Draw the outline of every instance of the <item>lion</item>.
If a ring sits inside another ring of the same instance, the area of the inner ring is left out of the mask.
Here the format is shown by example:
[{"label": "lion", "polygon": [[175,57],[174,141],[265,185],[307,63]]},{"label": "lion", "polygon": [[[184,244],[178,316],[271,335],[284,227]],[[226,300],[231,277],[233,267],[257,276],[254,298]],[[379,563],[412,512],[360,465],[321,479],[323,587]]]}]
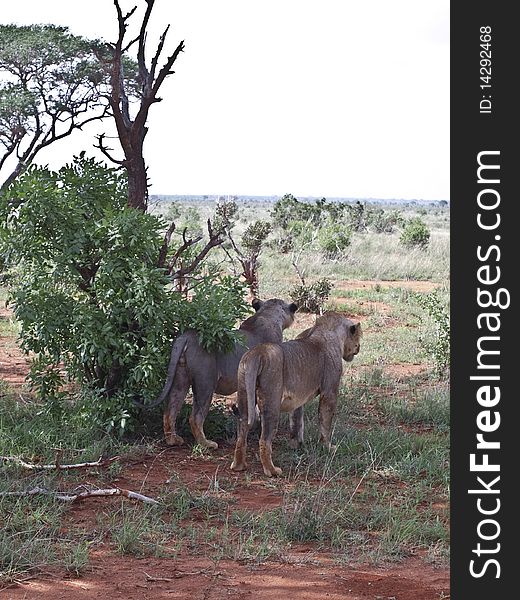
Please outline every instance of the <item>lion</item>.
[{"label": "lion", "polygon": [[190,329],[177,337],[172,346],[166,381],[162,390],[156,401],[146,408],[157,406],[169,396],[163,415],[163,426],[166,443],[174,446],[184,444],[184,439],[176,433],[176,418],[191,385],[193,396],[192,410],[189,422],[196,443],[204,447],[216,449],[219,444],[206,438],[203,427],[208,413],[213,394],[230,395],[237,391],[237,373],[240,360],[244,353],[258,344],[268,342],[276,345],[283,342],[283,330],[293,323],[297,305],[280,299],[271,299],[264,301],[256,298],[251,302],[256,313],[245,320],[238,329],[243,341],[235,343],[233,350],[227,353],[212,353],[207,351],[200,345],[196,332]]},{"label": "lion", "polygon": [[239,364],[237,401],[239,417],[238,433],[233,461],[231,465],[231,470],[240,471],[247,468],[246,459],[247,435],[256,418],[256,401],[261,420],[261,434],[259,444],[260,456],[265,476],[281,476],[283,470],[272,463],[272,442],[278,427],[280,412],[290,412],[290,446],[296,447],[303,443],[303,405],[319,394],[319,417],[320,439],[330,450],[331,446],[331,426],[336,407],[339,388],[343,368],[342,359],[351,362],[360,349],[361,326],[338,312],[326,312],[316,320],[315,325],[302,333],[295,339],[278,345],[267,343],[261,344],[245,353]]}]

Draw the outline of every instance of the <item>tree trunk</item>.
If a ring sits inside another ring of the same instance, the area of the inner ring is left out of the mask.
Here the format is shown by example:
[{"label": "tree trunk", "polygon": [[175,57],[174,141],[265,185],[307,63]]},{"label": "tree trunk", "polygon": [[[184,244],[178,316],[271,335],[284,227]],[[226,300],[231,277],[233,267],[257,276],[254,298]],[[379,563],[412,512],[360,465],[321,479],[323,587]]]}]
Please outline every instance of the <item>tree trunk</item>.
[{"label": "tree trunk", "polygon": [[129,206],[146,212],[147,208],[148,198],[147,171],[144,159],[141,153],[135,153],[138,154],[129,160],[128,165],[128,204]]}]

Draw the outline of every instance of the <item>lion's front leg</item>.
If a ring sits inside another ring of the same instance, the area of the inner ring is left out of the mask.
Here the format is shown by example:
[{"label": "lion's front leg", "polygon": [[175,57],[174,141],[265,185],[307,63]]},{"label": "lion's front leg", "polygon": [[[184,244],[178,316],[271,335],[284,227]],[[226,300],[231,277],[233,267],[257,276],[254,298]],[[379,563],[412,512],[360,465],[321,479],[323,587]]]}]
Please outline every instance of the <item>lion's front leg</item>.
[{"label": "lion's front leg", "polygon": [[326,394],[322,393],[320,396],[319,405],[319,415],[320,441],[330,450],[332,449],[331,438],[332,422],[335,415],[337,402],[337,394]]}]

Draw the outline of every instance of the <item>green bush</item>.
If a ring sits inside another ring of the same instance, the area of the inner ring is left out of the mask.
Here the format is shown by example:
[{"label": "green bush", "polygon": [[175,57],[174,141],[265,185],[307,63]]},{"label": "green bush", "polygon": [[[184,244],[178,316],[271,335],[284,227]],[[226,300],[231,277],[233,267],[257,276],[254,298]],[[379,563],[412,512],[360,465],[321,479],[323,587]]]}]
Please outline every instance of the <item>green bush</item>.
[{"label": "green bush", "polygon": [[449,371],[450,363],[450,315],[449,308],[441,299],[436,291],[426,294],[416,294],[417,301],[427,312],[433,322],[434,328],[432,335],[429,338],[422,340],[426,350],[434,361],[437,374],[441,377],[446,376]]},{"label": "green bush", "polygon": [[329,296],[333,286],[332,282],[327,278],[323,278],[310,285],[303,284],[295,287],[290,293],[291,299],[297,304],[300,311],[321,314],[323,311],[324,305]]},{"label": "green bush", "polygon": [[414,217],[407,221],[401,234],[400,242],[407,247],[419,247],[423,248],[428,245],[430,238],[430,231],[428,227],[420,217]]},{"label": "green bush", "polygon": [[320,228],[318,235],[318,242],[321,252],[328,258],[333,258],[342,254],[350,246],[352,234],[349,228],[342,224],[330,224]]},{"label": "green bush", "polygon": [[208,350],[229,348],[236,338],[232,331],[237,319],[247,314],[243,287],[232,277],[217,279],[216,275],[202,274],[194,285],[193,301],[189,303],[182,294],[173,291],[165,269],[157,267],[165,224],[158,218],[126,206],[126,180],[117,170],[107,168],[91,159],[80,158],[56,172],[34,166],[0,198],[0,251],[11,270],[11,300],[21,327],[21,347],[37,355],[31,367],[31,378],[39,394],[53,410],[58,410],[63,398],[63,384],[68,380],[77,383],[87,399],[85,413],[98,420],[102,414],[106,426],[123,429],[132,423],[136,413],[131,400],[135,397],[152,401],[162,387],[172,339],[179,332],[191,327],[198,332],[202,343]]},{"label": "green bush", "polygon": [[394,210],[389,211],[382,208],[372,208],[368,214],[367,222],[370,228],[377,233],[393,233],[396,227],[404,225],[405,220],[400,211]]}]

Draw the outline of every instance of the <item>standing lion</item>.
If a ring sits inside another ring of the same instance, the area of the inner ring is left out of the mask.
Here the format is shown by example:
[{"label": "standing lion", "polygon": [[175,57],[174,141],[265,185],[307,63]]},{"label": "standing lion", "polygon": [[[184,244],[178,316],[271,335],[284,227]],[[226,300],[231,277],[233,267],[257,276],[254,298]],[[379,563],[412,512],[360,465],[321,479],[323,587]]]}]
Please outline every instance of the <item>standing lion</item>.
[{"label": "standing lion", "polygon": [[272,463],[272,442],[278,427],[280,412],[290,412],[290,425],[291,445],[296,446],[303,442],[303,404],[319,395],[319,414],[320,440],[330,449],[331,426],[336,407],[343,366],[341,360],[352,361],[360,349],[361,325],[336,312],[328,312],[317,319],[313,327],[303,332],[295,339],[278,345],[268,343],[260,344],[244,354],[239,365],[237,402],[239,414],[239,427],[232,469],[238,471],[246,469],[247,435],[256,418],[256,403],[261,417],[260,457],[266,476],[279,476],[283,471]]}]

